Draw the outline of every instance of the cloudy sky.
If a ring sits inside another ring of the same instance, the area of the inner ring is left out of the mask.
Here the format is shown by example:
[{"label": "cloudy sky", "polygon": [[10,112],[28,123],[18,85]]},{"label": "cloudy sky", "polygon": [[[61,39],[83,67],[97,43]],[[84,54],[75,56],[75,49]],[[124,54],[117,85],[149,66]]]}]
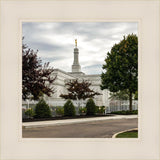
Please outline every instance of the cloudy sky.
[{"label": "cloudy sky", "polygon": [[112,47],[116,43],[123,39],[123,35],[127,35],[132,33],[137,34],[138,30],[137,23],[133,23],[129,22],[125,23],[115,22],[95,22],[97,23],[89,22],[90,23],[82,22],[57,22],[59,23],[51,22],[48,23],[44,22],[24,22],[22,29],[24,38],[23,43],[27,44],[31,48],[35,50],[39,49],[38,55],[42,60],[44,62],[50,62],[50,66],[61,69],[65,71],[70,72],[71,71],[71,67],[73,63],[73,50],[75,46],[75,39],[77,39],[77,43],[79,50],[79,60],[81,67],[82,72],[89,74],[101,74],[102,70],[102,66],[107,53]]}]

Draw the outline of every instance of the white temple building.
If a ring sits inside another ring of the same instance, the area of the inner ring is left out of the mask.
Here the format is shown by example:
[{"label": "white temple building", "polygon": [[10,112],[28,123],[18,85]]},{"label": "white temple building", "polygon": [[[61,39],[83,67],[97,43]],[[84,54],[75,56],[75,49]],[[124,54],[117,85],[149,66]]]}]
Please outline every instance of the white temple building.
[{"label": "white temple building", "polygon": [[[59,96],[62,94],[67,94],[67,90],[65,84],[67,81],[77,79],[81,81],[82,80],[86,80],[91,83],[91,89],[92,89],[97,92],[101,94],[100,95],[96,95],[93,99],[97,106],[105,106],[106,110],[106,113],[109,113],[113,111],[129,110],[129,101],[127,100],[122,100],[124,101],[118,100],[113,100],[109,99],[109,92],[107,89],[103,90],[102,91],[100,87],[101,83],[101,76],[100,74],[96,74],[88,75],[81,71],[81,67],[79,61],[79,50],[77,47],[77,40],[75,40],[75,46],[73,54],[74,55],[74,59],[72,67],[72,72],[67,72],[60,69],[54,69],[53,76],[54,78],[56,75],[56,78],[54,82],[53,83],[53,87],[55,91],[55,93],[50,97],[45,96],[44,98],[51,108],[53,107],[62,106],[63,106],[66,101]],[[37,101],[31,101],[27,100],[22,102],[22,108],[27,108],[35,106],[36,103],[37,105]],[[137,100],[133,100],[133,110],[137,110],[138,108],[138,102]],[[79,104],[79,102],[74,100],[75,101],[72,100],[75,106],[76,106],[76,110],[78,109],[77,107]],[[84,107],[86,104],[87,99],[86,101],[81,102],[81,107]]]},{"label": "white temple building", "polygon": [[[79,61],[79,50],[77,47],[77,40],[75,40],[75,46],[73,54],[74,55],[74,59],[72,67],[72,72],[68,72],[58,69],[54,69],[53,76],[56,77],[55,81],[53,82],[53,86],[55,90],[55,93],[50,97],[45,97],[45,98],[50,106],[63,106],[66,101],[59,96],[62,94],[66,94],[67,92],[67,90],[65,84],[68,80],[78,79],[79,80],[86,80],[92,83],[91,88],[92,89],[102,95],[95,96],[94,99],[95,102],[97,106],[105,106],[107,107],[109,102],[108,101],[109,91],[107,90],[101,90],[100,88],[101,82],[101,78],[99,74],[89,75],[87,75],[81,71],[81,67]],[[77,106],[76,100],[75,102],[74,100],[74,105]],[[83,102],[86,103],[86,101]]]}]

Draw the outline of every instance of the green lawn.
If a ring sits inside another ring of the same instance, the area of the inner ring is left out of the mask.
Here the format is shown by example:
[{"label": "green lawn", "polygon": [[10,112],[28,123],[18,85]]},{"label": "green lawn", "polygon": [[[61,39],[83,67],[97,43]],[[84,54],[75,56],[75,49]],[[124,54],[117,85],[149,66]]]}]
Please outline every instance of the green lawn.
[{"label": "green lawn", "polygon": [[138,131],[137,131],[133,130],[135,131],[130,131],[121,133],[116,136],[116,138],[138,138]]}]

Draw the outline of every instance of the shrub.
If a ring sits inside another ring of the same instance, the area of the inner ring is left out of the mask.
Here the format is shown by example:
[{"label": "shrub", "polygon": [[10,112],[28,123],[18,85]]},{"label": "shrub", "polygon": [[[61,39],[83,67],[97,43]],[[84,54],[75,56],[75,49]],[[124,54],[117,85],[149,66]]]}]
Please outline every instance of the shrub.
[{"label": "shrub", "polygon": [[138,114],[138,110],[133,110],[133,112],[132,110],[133,114]]},{"label": "shrub", "polygon": [[87,115],[95,115],[96,111],[96,106],[92,98],[91,98],[87,101],[86,108],[87,111],[86,112]]},{"label": "shrub", "polygon": [[64,108],[62,107],[57,107],[56,110],[56,115],[61,116],[65,115],[64,114]]},{"label": "shrub", "polygon": [[36,104],[35,112],[35,116],[33,117],[38,118],[48,118],[52,116],[51,113],[51,111],[48,105],[45,101],[46,100],[42,99],[37,103],[39,104]]},{"label": "shrub", "polygon": [[105,112],[105,106],[96,106],[96,113],[100,114],[104,114]]},{"label": "shrub", "polygon": [[67,100],[67,101],[64,105],[64,116],[75,116],[75,107],[72,102],[71,100]]},{"label": "shrub", "polygon": [[112,114],[116,114],[123,115],[127,115],[138,114],[138,110],[129,111],[129,110],[126,111],[124,110],[120,111],[115,111],[110,113]]},{"label": "shrub", "polygon": [[84,108],[82,107],[79,108],[79,113],[80,115],[85,114],[86,114],[86,110],[87,111],[85,107]]},{"label": "shrub", "polygon": [[27,118],[32,118],[34,116],[34,112],[32,108],[27,109],[25,111],[25,115],[29,117]]}]

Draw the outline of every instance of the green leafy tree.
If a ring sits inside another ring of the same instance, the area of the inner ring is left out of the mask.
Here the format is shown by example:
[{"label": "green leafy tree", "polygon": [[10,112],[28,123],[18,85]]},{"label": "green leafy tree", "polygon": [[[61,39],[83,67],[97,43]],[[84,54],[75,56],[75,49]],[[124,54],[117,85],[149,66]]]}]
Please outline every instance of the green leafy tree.
[{"label": "green leafy tree", "polygon": [[136,35],[135,34],[131,34],[126,37],[124,36],[123,40],[122,40],[117,44],[116,44],[112,47],[111,51],[107,53],[107,56],[105,60],[105,64],[103,65],[103,69],[104,71],[101,76],[102,82],[101,89],[107,89],[111,92],[116,92],[128,90],[129,102],[130,102],[129,106],[131,112],[132,110],[132,98],[133,94],[137,91],[138,85],[138,39]]},{"label": "green leafy tree", "polygon": [[121,100],[128,100],[129,99],[129,95],[128,91],[124,90],[123,91],[113,92],[110,93],[110,97],[111,101],[112,99]]},{"label": "green leafy tree", "polygon": [[134,97],[135,100],[138,100],[138,91],[136,91]]}]

